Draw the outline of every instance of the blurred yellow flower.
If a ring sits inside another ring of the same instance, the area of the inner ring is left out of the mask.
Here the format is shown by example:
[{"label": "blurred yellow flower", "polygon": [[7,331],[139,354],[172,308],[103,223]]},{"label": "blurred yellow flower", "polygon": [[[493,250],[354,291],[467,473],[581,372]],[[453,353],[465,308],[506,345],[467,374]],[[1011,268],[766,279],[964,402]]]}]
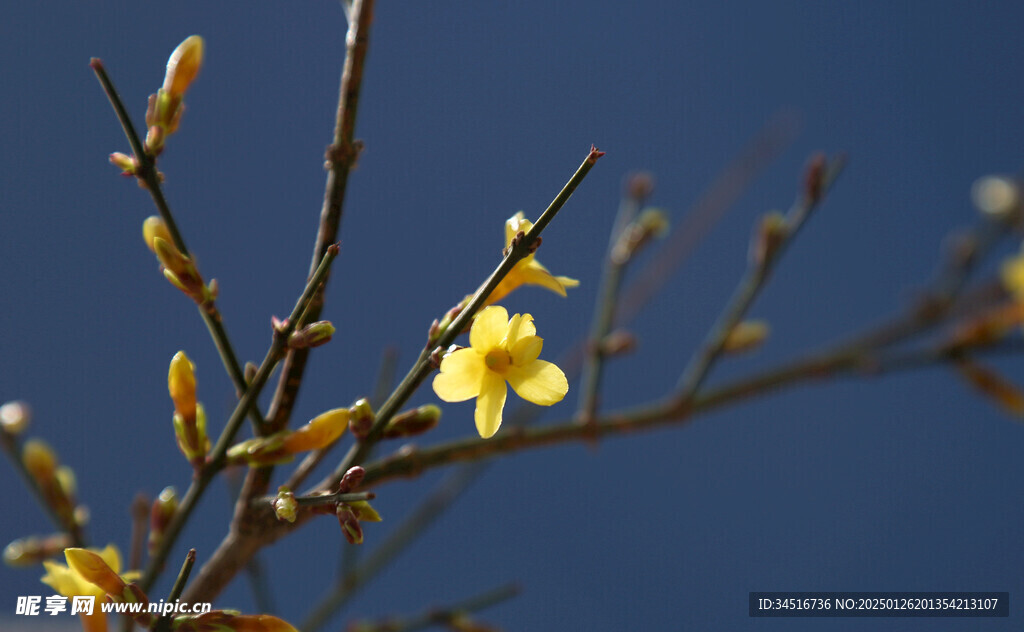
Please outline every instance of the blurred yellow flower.
[{"label": "blurred yellow flower", "polygon": [[[105,632],[107,628],[106,616],[101,610],[99,604],[105,603],[107,591],[90,580],[100,579],[104,583],[113,583],[107,580],[107,574],[114,578],[121,573],[121,555],[116,546],[110,544],[102,550],[69,548],[65,550],[65,557],[68,562],[68,566],[48,560],[42,561],[47,573],[40,580],[68,599],[75,596],[90,596],[96,598],[92,614],[80,614],[81,621],[86,632]],[[120,576],[124,581],[132,581],[141,575],[137,572],[130,572]],[[108,568],[100,568],[100,561]],[[93,564],[95,557],[99,560]]]},{"label": "blurred yellow flower", "polygon": [[[566,296],[566,288],[571,288],[580,285],[578,280],[563,276],[554,276],[541,264],[535,259],[535,255],[531,253],[518,262],[509,273],[490,294],[486,302],[489,305],[499,301],[521,285],[537,285],[548,289],[564,297]],[[505,222],[505,243],[507,247],[511,244],[512,240],[518,232],[528,233],[534,224],[530,221],[525,219],[523,212],[519,212]]]},{"label": "blurred yellow flower", "polygon": [[543,340],[537,336],[531,315],[515,315],[510,319],[502,306],[489,306],[477,314],[470,332],[470,347],[457,350],[445,356],[440,365],[440,372],[433,381],[433,389],[440,399],[450,402],[464,401],[476,397],[475,423],[482,438],[492,437],[500,426],[507,392],[506,380],[519,396],[535,404],[547,406],[562,400],[568,390],[566,376],[555,364],[537,359],[542,349]]}]

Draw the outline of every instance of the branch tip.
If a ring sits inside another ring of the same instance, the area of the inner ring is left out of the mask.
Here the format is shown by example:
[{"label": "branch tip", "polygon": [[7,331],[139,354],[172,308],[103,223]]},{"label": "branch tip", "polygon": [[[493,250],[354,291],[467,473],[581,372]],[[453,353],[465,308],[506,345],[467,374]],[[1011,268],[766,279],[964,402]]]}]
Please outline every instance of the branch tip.
[{"label": "branch tip", "polygon": [[595,145],[592,144],[590,150],[587,160],[590,164],[594,164],[600,157],[604,156],[606,152],[598,150]]},{"label": "branch tip", "polygon": [[327,251],[332,257],[338,255],[340,251],[340,242],[336,242],[327,247]]},{"label": "branch tip", "polygon": [[101,59],[97,57],[91,57],[89,63],[90,67],[94,70],[99,70],[103,68],[103,63]]}]

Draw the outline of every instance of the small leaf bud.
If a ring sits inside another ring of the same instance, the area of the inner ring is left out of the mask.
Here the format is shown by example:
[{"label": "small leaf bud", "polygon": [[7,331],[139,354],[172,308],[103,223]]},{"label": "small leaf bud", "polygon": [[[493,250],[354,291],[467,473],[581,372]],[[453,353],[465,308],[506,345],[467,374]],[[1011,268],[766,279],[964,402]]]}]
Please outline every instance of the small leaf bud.
[{"label": "small leaf bud", "polygon": [[338,503],[336,510],[336,515],[346,540],[351,544],[362,544],[363,540],[363,532],[358,520],[350,507],[344,503]]},{"label": "small leaf bud", "polygon": [[294,493],[284,486],[280,486],[277,496],[273,503],[275,514],[278,520],[294,523],[297,516],[298,504],[295,498]]},{"label": "small leaf bud", "polygon": [[994,175],[980,178],[972,184],[971,195],[973,203],[980,212],[993,219],[1002,220],[1008,218],[1021,208],[1020,190],[1017,182],[1008,177]]},{"label": "small leaf bud", "polygon": [[26,469],[40,486],[44,487],[54,479],[57,466],[57,458],[51,447],[44,440],[32,438],[26,441],[22,448],[22,460]]},{"label": "small leaf bud", "polygon": [[723,345],[723,350],[732,353],[737,353],[751,350],[757,347],[766,339],[770,332],[770,327],[766,322],[758,320],[748,320],[738,323],[728,334]]},{"label": "small leaf bud", "polygon": [[27,403],[20,401],[11,401],[0,406],[0,429],[12,436],[21,434],[29,425],[31,418],[31,410]]},{"label": "small leaf bud", "polygon": [[156,253],[156,247],[153,241],[158,237],[169,244],[173,244],[173,239],[163,219],[158,216],[150,216],[143,222],[143,235],[146,245],[152,252]]},{"label": "small leaf bud", "polygon": [[116,167],[122,170],[122,175],[128,176],[135,175],[139,165],[135,158],[120,152],[115,152],[109,155],[109,162]]},{"label": "small leaf bud", "polygon": [[26,567],[41,563],[45,559],[52,557],[71,545],[71,539],[68,534],[60,533],[41,538],[33,536],[13,541],[6,546],[3,553],[4,562],[9,566],[16,567]]},{"label": "small leaf bud", "polygon": [[350,409],[351,415],[349,423],[349,429],[357,438],[362,439],[368,434],[375,420],[375,415],[373,410],[367,399],[363,398],[355,403]]},{"label": "small leaf bud", "polygon": [[347,471],[343,476],[339,484],[339,493],[348,493],[354,491],[361,483],[365,475],[365,469],[360,466],[354,466]]},{"label": "small leaf bud", "polygon": [[441,416],[441,409],[435,405],[430,404],[419,407],[413,410],[404,412],[392,418],[384,429],[382,436],[387,439],[414,436],[427,432],[437,426]]},{"label": "small leaf bud", "polygon": [[291,333],[288,339],[288,347],[292,349],[303,349],[316,347],[328,343],[335,332],[334,326],[328,321],[317,321]]}]

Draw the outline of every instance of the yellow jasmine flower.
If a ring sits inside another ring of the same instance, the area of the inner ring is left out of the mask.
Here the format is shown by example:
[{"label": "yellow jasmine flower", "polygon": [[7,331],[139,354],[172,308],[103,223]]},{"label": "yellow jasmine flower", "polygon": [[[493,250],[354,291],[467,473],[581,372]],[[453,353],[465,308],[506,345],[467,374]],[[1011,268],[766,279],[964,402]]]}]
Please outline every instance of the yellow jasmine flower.
[{"label": "yellow jasmine flower", "polygon": [[[79,614],[85,632],[106,632],[107,626],[106,615],[101,612],[100,604],[105,602],[107,593],[106,589],[90,581],[99,579],[105,584],[114,584],[105,575],[118,576],[121,571],[121,556],[116,546],[110,544],[102,550],[69,548],[65,550],[65,557],[68,562],[68,566],[48,560],[42,561],[47,573],[40,580],[68,599],[75,596],[91,596],[95,598],[92,614]],[[109,568],[98,570],[89,566],[99,567],[98,563],[91,564],[94,554]],[[121,578],[128,581],[136,579],[141,575],[137,572],[124,573]]]},{"label": "yellow jasmine flower", "polygon": [[[492,292],[485,303],[489,305],[497,302],[521,285],[536,285],[547,288],[563,297],[566,297],[566,289],[580,285],[578,280],[563,276],[554,276],[541,264],[535,259],[535,255],[531,253],[517,263],[509,273]],[[519,212],[505,222],[505,243],[507,247],[511,244],[512,240],[518,232],[528,233],[534,224],[530,221],[525,219],[523,212]]]},{"label": "yellow jasmine flower", "polygon": [[506,380],[519,396],[535,404],[547,406],[562,400],[568,390],[566,376],[555,364],[538,359],[544,341],[537,336],[532,316],[516,314],[509,320],[507,310],[500,306],[489,306],[477,314],[470,332],[470,347],[457,350],[445,356],[440,365],[440,372],[433,381],[433,389],[440,399],[450,402],[464,401],[476,397],[475,423],[482,438],[492,437],[500,426],[507,392]]}]

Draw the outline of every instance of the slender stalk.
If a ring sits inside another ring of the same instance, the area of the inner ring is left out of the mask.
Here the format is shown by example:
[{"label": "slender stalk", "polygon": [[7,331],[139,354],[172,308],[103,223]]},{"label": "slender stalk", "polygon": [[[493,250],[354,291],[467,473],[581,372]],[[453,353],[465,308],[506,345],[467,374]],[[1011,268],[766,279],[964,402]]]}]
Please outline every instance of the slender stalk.
[{"label": "slender stalk", "polygon": [[[190,549],[168,596],[165,603],[173,603],[178,600],[184,589],[193,566],[196,560],[196,549]],[[156,632],[166,632],[170,630],[173,618],[173,614],[169,612],[159,618],[153,629]]]},{"label": "slender stalk", "polygon": [[131,508],[131,527],[130,548],[128,568],[135,569],[140,567],[145,546],[147,530],[151,507],[149,498],[144,494],[138,493],[133,500]]},{"label": "slender stalk", "polygon": [[618,259],[613,254],[620,239],[636,216],[642,200],[628,194],[622,198],[611,233],[603,271],[598,301],[596,305],[589,337],[585,345],[586,358],[583,366],[578,403],[577,418],[585,423],[593,419],[597,413],[598,395],[604,364],[603,342],[610,332],[613,324],[621,286],[623,272],[628,259]]},{"label": "slender stalk", "polygon": [[[701,346],[691,359],[680,380],[675,397],[678,402],[685,402],[694,396],[722,351],[728,337],[738,323],[743,319],[756,298],[787,245],[791,243],[840,172],[844,163],[840,158],[834,162],[822,173],[813,196],[805,193],[789,211],[785,219],[786,232],[777,246],[769,248],[762,257],[752,256],[747,270],[723,311],[710,330]],[[755,235],[757,241],[761,236]]]},{"label": "slender stalk", "polygon": [[[848,351],[809,356],[794,363],[750,376],[698,394],[685,405],[672,401],[602,416],[589,428],[569,420],[540,428],[520,429],[485,440],[475,437],[456,440],[419,450],[407,451],[365,465],[366,473],[361,486],[371,487],[396,478],[418,476],[426,470],[459,462],[470,462],[539,447],[632,433],[672,424],[678,425],[688,423],[698,414],[726,404],[732,404],[751,396],[777,392],[782,388],[808,381],[845,376],[874,376],[942,363],[955,358],[961,352],[944,345],[887,356],[871,350]],[[981,350],[987,353],[1008,350],[994,347]],[[1020,352],[1024,349],[1016,348],[1013,352]]]},{"label": "slender stalk", "polygon": [[[439,350],[447,348],[467,325],[496,287],[519,261],[531,253],[542,232],[562,208],[596,162],[604,153],[592,146],[586,157],[573,175],[538,219],[529,232],[520,239],[514,240],[503,260],[482,286],[478,290],[465,308],[438,339],[436,346]],[[331,475],[317,486],[321,489],[329,489],[339,481],[348,469],[360,463],[368,454],[381,435],[388,422],[434,368],[431,359],[421,354],[421,359],[413,366],[399,385],[377,413],[374,424],[364,440],[354,444]]]},{"label": "slender stalk", "polygon": [[[120,97],[101,60],[93,58],[90,63],[121,124],[139,165],[135,174],[149,192],[157,209],[167,228],[177,249],[186,256],[191,257],[162,189],[160,175],[156,168],[155,159],[146,153],[129,115]],[[199,307],[198,310],[208,329],[224,366],[235,387],[239,398],[247,386],[243,371],[223,323],[222,317],[214,302]],[[263,426],[263,417],[257,405],[253,405],[249,412],[255,430]]]},{"label": "slender stalk", "polygon": [[7,455],[10,462],[19,473],[28,488],[50,518],[56,528],[68,535],[71,540],[71,546],[78,547],[86,547],[86,541],[81,528],[74,520],[65,520],[48,500],[44,491],[24,465],[16,437],[0,429],[0,446]]},{"label": "slender stalk", "polygon": [[[327,151],[329,170],[312,261],[318,261],[326,246],[336,241],[342,213],[348,176],[358,155],[359,145],[353,138],[374,6],[374,0],[346,0],[343,6],[348,23],[345,60],[343,64],[333,140]],[[248,527],[260,523],[265,516],[253,508],[251,501],[267,492],[274,468],[250,469],[237,506],[231,529],[212,556],[201,569],[193,587],[200,598],[215,595],[238,570],[237,559],[248,559],[260,546],[260,536]],[[283,428],[289,420],[294,402],[300,388],[308,354],[298,350],[286,356],[265,423],[261,423],[257,433],[265,436]],[[318,319],[325,295],[321,291],[316,296],[309,315],[313,320]]]},{"label": "slender stalk", "polygon": [[144,575],[139,584],[144,592],[150,588],[161,570],[180,532],[212,478],[225,466],[227,452],[244,420],[246,412],[258,396],[284,351],[288,336],[298,327],[312,297],[325,277],[333,260],[340,249],[335,245],[328,249],[317,271],[309,281],[282,330],[275,333],[274,339],[253,379],[237,404],[209,456],[206,464],[191,484],[174,516],[165,531],[158,548],[152,557]]},{"label": "slender stalk", "polygon": [[[361,146],[354,138],[364,68],[368,50],[370,26],[373,16],[374,0],[355,0],[345,6],[349,23],[346,38],[346,54],[341,77],[333,140],[326,153],[329,168],[315,245],[310,266],[311,276],[328,245],[337,241],[349,175],[356,162]],[[261,434],[268,435],[281,430],[287,423],[301,384],[308,356],[308,349],[291,350],[284,361],[273,399],[268,411],[267,420]],[[324,292],[320,291],[310,306],[310,319],[316,321],[324,306]]]},{"label": "slender stalk", "polygon": [[[490,464],[483,462],[474,462],[463,466],[450,474],[440,483],[390,532],[385,540],[380,543],[357,565],[347,570],[325,596],[314,606],[302,629],[311,632],[341,609],[358,590],[385,568],[432,524],[470,484],[478,479],[480,474]],[[356,547],[343,547],[348,550]]]},{"label": "slender stalk", "polygon": [[[359,622],[356,627],[360,630],[379,632],[412,632],[438,625],[450,624],[469,613],[480,611],[517,596],[522,591],[518,583],[511,583],[487,591],[458,603],[442,608],[433,608],[415,616],[401,619],[389,618],[376,624],[372,622]],[[315,632],[323,627],[328,622],[317,614],[313,613],[300,628],[307,632]]]}]

